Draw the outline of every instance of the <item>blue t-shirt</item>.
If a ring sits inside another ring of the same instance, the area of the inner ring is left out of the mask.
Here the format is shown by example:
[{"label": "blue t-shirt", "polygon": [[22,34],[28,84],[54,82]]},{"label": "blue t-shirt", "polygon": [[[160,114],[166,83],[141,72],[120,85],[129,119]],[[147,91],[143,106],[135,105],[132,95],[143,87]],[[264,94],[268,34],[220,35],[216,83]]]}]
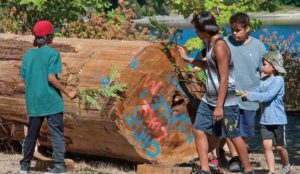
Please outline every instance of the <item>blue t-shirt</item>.
[{"label": "blue t-shirt", "polygon": [[[231,51],[231,56],[233,60],[234,67],[235,81],[236,89],[238,90],[255,91],[259,84],[260,78],[260,70],[262,66],[262,60],[263,56],[267,51],[264,45],[261,41],[257,39],[252,37],[249,41],[245,43],[241,43],[234,40],[232,36],[225,37],[225,39]],[[242,101],[239,96],[238,101],[239,108],[247,110],[251,110],[253,111],[257,110],[259,106],[257,102],[246,101]]]},{"label": "blue t-shirt", "polygon": [[260,81],[259,88],[258,86],[257,92],[249,92],[248,95],[248,100],[252,101],[256,101],[260,103],[261,113],[262,113],[260,123],[264,125],[283,125],[287,124],[287,118],[284,109],[284,104],[283,100],[284,94],[284,80],[282,76],[273,76],[275,77],[264,78]]},{"label": "blue t-shirt", "polygon": [[28,114],[30,117],[37,116],[45,116],[65,111],[62,97],[60,91],[51,85],[48,81],[48,74],[57,74],[62,72],[62,67],[61,60],[59,52],[55,49],[48,46],[44,46],[40,48],[34,48],[30,49],[25,53],[23,59],[22,66],[21,79],[25,80],[26,104]]}]

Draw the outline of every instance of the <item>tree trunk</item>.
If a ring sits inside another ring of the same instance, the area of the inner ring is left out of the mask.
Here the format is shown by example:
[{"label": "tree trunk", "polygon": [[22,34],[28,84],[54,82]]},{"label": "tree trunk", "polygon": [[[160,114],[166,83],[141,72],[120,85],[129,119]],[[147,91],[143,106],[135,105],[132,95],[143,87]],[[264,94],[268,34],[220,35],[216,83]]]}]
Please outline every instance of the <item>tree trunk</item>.
[{"label": "tree trunk", "polygon": [[[95,88],[99,89],[106,85],[107,76],[114,65],[118,71],[118,81],[127,84],[126,95],[123,100],[114,100],[110,98],[99,98],[100,109],[92,107],[85,107],[83,102],[79,108],[79,99],[70,100],[64,95],[65,107],[64,117],[66,148],[70,152],[124,159],[136,162],[149,162],[157,164],[175,164],[182,163],[197,157],[191,122],[195,117],[196,112],[203,90],[199,84],[178,82],[178,75],[174,71],[174,65],[182,68],[186,68],[186,63],[179,58],[177,51],[173,49],[169,52],[162,51],[163,46],[159,43],[154,43],[139,41],[85,40],[81,39],[55,39],[53,47],[58,48],[61,54],[63,65],[63,73],[59,75],[60,79],[69,88],[80,90]],[[31,46],[32,36],[0,35],[1,39],[0,46],[0,118],[1,132],[0,137],[2,141],[9,139],[20,140],[24,138],[22,126],[28,123],[26,112],[24,83],[20,78],[20,68],[23,54]],[[44,146],[51,147],[50,136],[45,122],[40,132],[39,143]],[[217,140],[210,139],[213,147]]]}]

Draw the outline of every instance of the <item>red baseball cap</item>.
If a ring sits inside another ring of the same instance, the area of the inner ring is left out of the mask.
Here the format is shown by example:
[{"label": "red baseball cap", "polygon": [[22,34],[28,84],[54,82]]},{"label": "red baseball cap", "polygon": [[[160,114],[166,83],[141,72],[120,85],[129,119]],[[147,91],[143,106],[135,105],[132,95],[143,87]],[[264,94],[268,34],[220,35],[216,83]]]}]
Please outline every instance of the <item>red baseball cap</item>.
[{"label": "red baseball cap", "polygon": [[33,34],[37,37],[41,37],[46,36],[53,33],[54,32],[54,28],[52,24],[47,20],[43,20],[36,22],[36,23],[33,28]]}]

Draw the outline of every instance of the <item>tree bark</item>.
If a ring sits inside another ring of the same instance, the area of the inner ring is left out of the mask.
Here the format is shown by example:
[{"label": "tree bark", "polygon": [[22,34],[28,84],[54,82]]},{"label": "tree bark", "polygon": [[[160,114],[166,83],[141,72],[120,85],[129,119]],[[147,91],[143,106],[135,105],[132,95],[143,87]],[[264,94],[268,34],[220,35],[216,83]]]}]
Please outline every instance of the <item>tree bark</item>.
[{"label": "tree bark", "polygon": [[[116,67],[119,73],[118,81],[127,84],[126,95],[123,100],[118,100],[99,98],[100,109],[79,107],[79,99],[70,100],[64,95],[65,108],[64,117],[66,147],[67,151],[72,152],[123,159],[136,162],[150,162],[156,164],[177,164],[189,161],[197,156],[192,128],[192,124],[204,87],[194,83],[184,83],[178,81],[178,75],[174,71],[174,65],[181,68],[186,68],[186,62],[180,59],[177,52],[174,48],[169,52],[162,51],[163,47],[160,43],[154,43],[139,41],[121,41],[74,39],[55,39],[53,47],[57,47],[61,54],[63,65],[63,73],[59,75],[62,82],[74,90],[82,90],[92,88],[102,88],[112,66]],[[23,140],[22,126],[28,123],[26,111],[24,82],[20,78],[20,68],[23,54],[31,46],[32,36],[0,35],[0,84],[0,123],[2,131],[0,137],[2,141],[10,139],[17,140]],[[39,143],[43,146],[51,147],[51,139],[45,122],[40,132]],[[217,140],[211,139],[210,146],[214,147]]]}]

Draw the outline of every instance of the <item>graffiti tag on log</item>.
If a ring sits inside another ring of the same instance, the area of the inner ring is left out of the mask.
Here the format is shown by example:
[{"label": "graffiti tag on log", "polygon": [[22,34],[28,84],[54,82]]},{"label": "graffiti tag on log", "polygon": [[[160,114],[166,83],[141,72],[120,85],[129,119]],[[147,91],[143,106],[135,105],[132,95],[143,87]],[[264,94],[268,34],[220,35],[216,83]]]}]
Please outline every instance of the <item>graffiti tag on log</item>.
[{"label": "graffiti tag on log", "polygon": [[[130,113],[124,117],[125,120],[129,128],[133,129],[132,135],[139,146],[145,151],[146,155],[152,158],[158,157],[160,153],[161,149],[159,143],[168,137],[168,127],[175,126],[177,130],[185,135],[185,139],[188,143],[192,143],[194,138],[193,136],[190,118],[183,114],[172,113],[172,109],[167,103],[163,95],[159,93],[160,89],[164,86],[162,81],[156,81],[152,79],[148,73],[144,80],[143,89],[139,96],[140,101],[144,104],[135,106],[135,110],[134,113]],[[149,103],[146,99],[150,97],[152,101]]]}]

